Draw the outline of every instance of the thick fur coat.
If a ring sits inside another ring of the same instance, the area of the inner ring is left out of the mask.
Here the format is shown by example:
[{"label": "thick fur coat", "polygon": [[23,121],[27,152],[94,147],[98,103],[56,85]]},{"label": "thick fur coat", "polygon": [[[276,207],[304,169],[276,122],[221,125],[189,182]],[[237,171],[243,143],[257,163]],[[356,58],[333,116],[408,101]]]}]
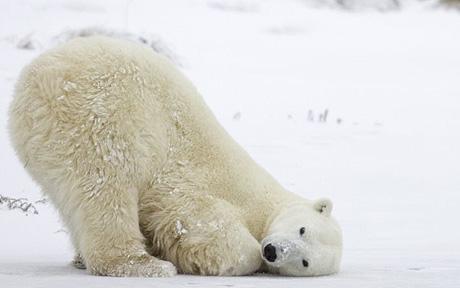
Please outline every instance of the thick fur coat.
[{"label": "thick fur coat", "polygon": [[218,123],[194,87],[166,58],[139,44],[103,37],[77,38],[41,55],[23,70],[16,87],[15,97],[11,105],[9,126],[12,142],[20,159],[31,175],[56,206],[69,230],[77,255],[75,263],[98,275],[127,276],[170,276],[177,272],[210,275],[240,275],[249,274],[259,269],[263,262],[261,242],[280,213],[293,205],[304,207],[306,211],[320,211],[297,226],[309,226],[316,216],[330,226],[335,249],[333,263],[319,271],[335,272],[339,267],[341,243],[339,228],[330,215],[321,215],[321,210],[332,205],[324,199],[317,210],[315,204],[283,189],[265,170],[258,166]]}]

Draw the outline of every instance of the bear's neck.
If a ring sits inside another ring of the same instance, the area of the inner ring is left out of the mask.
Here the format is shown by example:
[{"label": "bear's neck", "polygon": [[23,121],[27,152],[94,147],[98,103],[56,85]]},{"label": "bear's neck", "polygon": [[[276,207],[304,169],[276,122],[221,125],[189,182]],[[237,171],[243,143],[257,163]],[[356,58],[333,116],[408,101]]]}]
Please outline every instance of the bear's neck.
[{"label": "bear's neck", "polygon": [[[208,184],[210,188],[210,192],[215,196],[225,200],[239,208],[243,219],[252,235],[260,242],[267,225],[279,211],[293,203],[297,203],[307,201],[301,197],[284,189],[265,169],[258,165],[242,147],[238,144],[223,130],[221,137],[212,137],[224,141],[220,143],[215,143],[214,147],[219,147],[211,159],[219,159],[219,161],[211,165],[209,172]],[[216,129],[212,132],[216,133]]]},{"label": "bear's neck", "polygon": [[[186,159],[194,168],[190,170],[200,169],[200,175],[206,175],[200,181],[206,182],[207,192],[213,196],[224,200],[237,207],[251,234],[260,241],[266,225],[273,217],[274,213],[287,205],[304,200],[304,199],[286,190],[264,169],[257,164],[249,155],[225,130],[217,121],[207,106],[201,99],[197,98],[189,103],[189,109],[197,113],[189,113],[195,116],[187,119],[183,118],[177,135],[186,135],[186,141],[179,141],[178,149],[179,153],[175,155]],[[189,150],[186,143],[195,143]]]}]

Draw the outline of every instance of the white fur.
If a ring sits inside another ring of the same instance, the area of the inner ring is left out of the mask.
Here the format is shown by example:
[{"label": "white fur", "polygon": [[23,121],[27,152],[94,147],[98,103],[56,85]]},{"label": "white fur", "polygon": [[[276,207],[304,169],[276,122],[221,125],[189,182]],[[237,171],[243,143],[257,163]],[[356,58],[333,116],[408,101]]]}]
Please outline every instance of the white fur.
[{"label": "white fur", "polygon": [[[271,223],[267,231],[267,235],[262,241],[262,248],[269,244],[276,247],[277,257],[274,262],[266,261],[268,267],[271,272],[278,273],[285,275],[302,276],[314,276],[331,274],[338,272],[341,258],[342,244],[341,230],[335,220],[331,218],[330,213],[332,209],[332,203],[326,199],[319,199],[311,205],[305,205],[304,203],[288,205],[282,209]],[[309,267],[304,267],[303,261],[307,261]],[[304,229],[305,233],[301,234],[299,229]]]},{"label": "white fur", "polygon": [[167,59],[138,44],[105,37],[76,38],[41,55],[24,69],[16,87],[15,98],[11,105],[9,126],[12,141],[19,157],[28,171],[56,206],[69,230],[77,256],[75,262],[78,267],[87,267],[92,274],[119,276],[171,276],[178,272],[211,275],[245,275],[257,270],[262,266],[261,245],[271,238],[294,243],[296,236],[288,230],[303,226],[308,227],[309,235],[295,250],[312,261],[310,272],[277,263],[276,272],[292,275],[316,275],[336,272],[340,261],[340,230],[328,213],[323,215],[307,200],[285,190],[264,170],[255,163],[218,123],[194,87]]}]

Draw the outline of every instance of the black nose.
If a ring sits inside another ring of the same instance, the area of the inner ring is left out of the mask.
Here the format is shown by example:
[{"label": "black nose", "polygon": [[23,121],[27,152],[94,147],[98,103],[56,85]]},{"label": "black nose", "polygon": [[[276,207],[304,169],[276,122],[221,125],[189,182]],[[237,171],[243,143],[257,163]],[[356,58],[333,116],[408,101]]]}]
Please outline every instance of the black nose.
[{"label": "black nose", "polygon": [[267,244],[264,248],[263,254],[265,259],[270,262],[274,262],[275,261],[277,257],[276,252],[276,247],[270,244]]}]

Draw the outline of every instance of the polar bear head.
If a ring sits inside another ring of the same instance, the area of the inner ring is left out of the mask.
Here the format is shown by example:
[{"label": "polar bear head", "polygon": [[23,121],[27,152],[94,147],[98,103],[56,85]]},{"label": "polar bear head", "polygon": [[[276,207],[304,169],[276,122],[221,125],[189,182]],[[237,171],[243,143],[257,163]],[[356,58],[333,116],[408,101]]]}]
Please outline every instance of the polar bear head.
[{"label": "polar bear head", "polygon": [[328,199],[320,199],[312,203],[295,204],[284,208],[274,217],[266,231],[266,236],[261,243],[262,256],[270,272],[293,276],[315,276],[336,273],[339,269],[342,251],[342,240],[341,229],[331,215],[332,207],[332,202]]}]

